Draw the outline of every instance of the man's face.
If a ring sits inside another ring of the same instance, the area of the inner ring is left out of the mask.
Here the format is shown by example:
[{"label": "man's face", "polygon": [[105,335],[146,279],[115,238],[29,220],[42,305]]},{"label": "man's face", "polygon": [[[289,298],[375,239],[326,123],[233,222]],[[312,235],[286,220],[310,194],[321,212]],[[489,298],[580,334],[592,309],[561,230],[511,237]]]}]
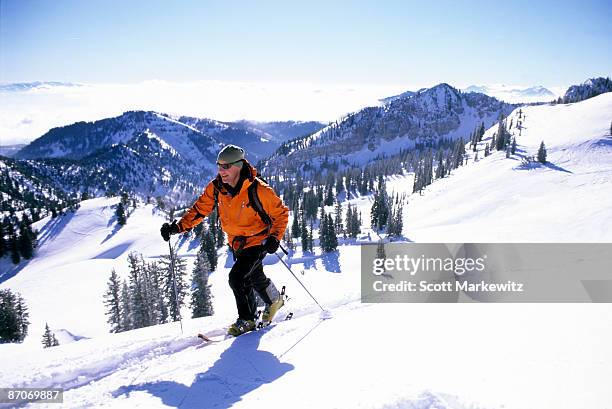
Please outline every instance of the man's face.
[{"label": "man's face", "polygon": [[223,182],[228,184],[233,187],[235,186],[239,178],[241,168],[231,165],[227,170],[223,168],[227,166],[221,166],[229,163],[223,161],[219,161],[218,166],[218,172],[221,177]]}]

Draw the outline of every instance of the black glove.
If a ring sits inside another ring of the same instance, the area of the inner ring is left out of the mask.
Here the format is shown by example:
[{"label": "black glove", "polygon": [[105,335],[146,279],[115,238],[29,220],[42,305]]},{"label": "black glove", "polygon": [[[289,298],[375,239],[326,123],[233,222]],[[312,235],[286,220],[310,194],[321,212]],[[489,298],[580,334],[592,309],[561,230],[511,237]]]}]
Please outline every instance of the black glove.
[{"label": "black glove", "polygon": [[274,254],[278,250],[280,243],[278,239],[274,236],[268,236],[266,240],[264,241],[263,245],[265,250],[270,254]]},{"label": "black glove", "polygon": [[170,239],[170,235],[179,233],[179,228],[175,219],[172,223],[173,224],[165,223],[163,224],[160,230],[162,237],[165,241],[169,241]]}]

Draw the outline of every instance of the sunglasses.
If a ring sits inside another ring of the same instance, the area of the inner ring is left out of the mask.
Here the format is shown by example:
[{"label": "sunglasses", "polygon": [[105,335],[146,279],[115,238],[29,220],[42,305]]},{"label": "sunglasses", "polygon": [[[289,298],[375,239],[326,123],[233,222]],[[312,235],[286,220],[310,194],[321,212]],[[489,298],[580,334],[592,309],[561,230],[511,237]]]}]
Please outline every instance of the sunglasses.
[{"label": "sunglasses", "polygon": [[240,160],[237,161],[229,163],[218,163],[217,161],[217,166],[222,169],[226,170],[230,169],[233,165],[234,164],[240,162]]}]

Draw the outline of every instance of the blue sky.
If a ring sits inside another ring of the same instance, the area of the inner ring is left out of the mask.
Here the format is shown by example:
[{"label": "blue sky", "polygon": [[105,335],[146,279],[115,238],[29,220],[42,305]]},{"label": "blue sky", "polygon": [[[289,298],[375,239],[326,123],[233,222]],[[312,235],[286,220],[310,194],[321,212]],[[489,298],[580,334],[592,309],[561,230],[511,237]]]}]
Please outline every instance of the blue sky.
[{"label": "blue sky", "polygon": [[53,1],[1,0],[0,82],[12,82],[41,80],[97,83],[116,82],[129,83],[157,79],[172,81],[217,80],[225,81],[378,84],[432,84],[444,82],[459,86],[474,84],[498,83],[554,86],[581,82],[588,77],[610,75],[612,71],[612,24],[608,21],[612,13],[612,1],[510,1],[501,3],[485,1],[393,1],[348,2],[226,1]]}]

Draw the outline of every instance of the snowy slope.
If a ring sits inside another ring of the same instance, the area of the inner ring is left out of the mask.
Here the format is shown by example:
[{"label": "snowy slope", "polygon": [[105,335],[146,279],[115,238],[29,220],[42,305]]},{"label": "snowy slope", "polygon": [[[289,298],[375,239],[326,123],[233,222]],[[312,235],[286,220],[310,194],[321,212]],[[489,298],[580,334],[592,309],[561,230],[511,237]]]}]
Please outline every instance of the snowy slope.
[{"label": "snowy slope", "polygon": [[[608,314],[600,305],[573,305],[373,305],[350,304],[336,309],[332,320],[321,321],[316,314],[303,316],[270,329],[205,347],[192,337],[181,335],[177,325],[144,329],[27,354],[22,351],[12,351],[11,358],[0,370],[0,383],[12,386],[53,386],[66,388],[63,407],[180,408],[257,408],[280,407],[303,408],[556,408],[605,408],[611,397],[607,381],[611,376],[609,344],[612,338]],[[404,329],[388,335],[388,328],[396,328],[403,323]],[[193,323],[186,326],[187,333],[201,328]]]},{"label": "snowy slope", "polygon": [[14,267],[6,261],[2,266],[2,288],[8,287],[22,293],[30,312],[30,334],[24,342],[38,346],[46,321],[52,329],[64,329],[78,337],[91,337],[108,332],[104,325],[102,298],[111,269],[123,265],[129,252],[135,250],[146,254],[159,255],[168,250],[157,237],[150,234],[152,227],[161,225],[164,221],[163,217],[154,213],[151,205],[139,208],[130,217],[127,225],[120,230],[116,222],[114,205],[118,203],[119,199],[98,198],[84,201],[77,211],[55,219],[48,217],[34,224],[33,228],[39,230],[39,247],[35,257],[28,263]]},{"label": "snowy slope", "polygon": [[[323,305],[332,311],[332,319],[321,321],[318,308],[278,261],[270,256],[265,260],[267,274],[280,286],[286,284],[291,299],[286,311],[294,311],[297,317],[267,330],[204,347],[193,335],[197,332],[218,333],[235,318],[235,309],[226,278],[231,262],[222,252],[217,271],[210,276],[216,314],[212,317],[184,320],[184,335],[177,323],[108,335],[101,299],[112,267],[125,277],[129,250],[137,250],[151,260],[167,252],[167,245],[159,237],[158,229],[163,220],[149,205],[140,205],[122,229],[116,229],[113,207],[118,199],[87,200],[73,216],[37,222],[41,230],[39,256],[0,284],[21,293],[30,309],[30,335],[22,345],[0,345],[0,386],[66,387],[63,407],[300,408],[503,408],[507,409],[550,408],[610,408],[612,368],[610,305],[603,304],[405,304],[381,305],[360,303],[359,246],[344,244],[336,254],[310,256],[297,252],[290,260],[294,271]],[[534,155],[541,140],[545,140],[551,165],[522,169],[519,158],[506,159],[501,152],[458,169],[451,176],[430,185],[422,196],[412,195],[405,211],[404,234],[409,239],[422,242],[483,241],[610,241],[612,209],[606,200],[612,192],[611,145],[609,133],[612,93],[574,104],[523,108],[525,128],[517,139],[521,155]],[[43,351],[39,341],[46,321],[56,333],[88,338]],[[389,191],[411,191],[411,175],[389,179]],[[195,249],[181,241],[179,253],[191,262]],[[355,199],[367,221],[370,197]],[[485,144],[495,128],[486,131]]]},{"label": "snowy slope", "polygon": [[[612,108],[612,92],[576,104],[526,107],[521,109],[525,116],[521,137],[514,127],[510,131],[516,134],[519,155],[506,160],[504,152],[497,152],[483,160],[484,143],[488,143],[496,127],[489,128],[479,148],[479,161],[455,170],[451,177],[437,181],[427,188],[423,196],[413,195],[405,211],[405,235],[412,240],[422,242],[481,242],[485,241],[498,242],[608,242],[612,240],[612,206],[608,198],[612,197],[612,138],[609,133]],[[521,165],[521,156],[535,156],[542,140],[546,144],[549,164],[531,170]],[[389,187],[397,190],[407,182],[398,177]],[[508,117],[517,123],[518,108]]]}]

